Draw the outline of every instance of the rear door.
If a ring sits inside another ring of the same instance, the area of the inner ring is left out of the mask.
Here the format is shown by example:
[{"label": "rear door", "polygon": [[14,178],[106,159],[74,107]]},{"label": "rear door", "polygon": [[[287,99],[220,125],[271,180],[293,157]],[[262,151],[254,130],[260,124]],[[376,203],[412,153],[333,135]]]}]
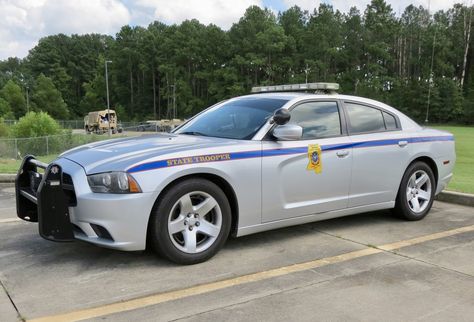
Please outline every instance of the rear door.
[{"label": "rear door", "polygon": [[411,147],[406,139],[406,133],[402,132],[399,120],[396,115],[382,108],[354,101],[343,101],[348,130],[353,148],[352,178],[350,186],[349,207],[354,207],[385,202],[394,201],[406,166],[409,160]]},{"label": "rear door", "polygon": [[340,107],[337,100],[329,100],[320,101],[307,101],[299,104],[291,109],[291,118],[289,123],[298,124],[303,128],[303,136],[301,140],[291,141],[279,141],[271,140],[263,141],[262,162],[262,221],[267,222],[347,208],[351,169],[351,148],[347,147],[348,139],[343,121],[343,115],[340,111]]}]

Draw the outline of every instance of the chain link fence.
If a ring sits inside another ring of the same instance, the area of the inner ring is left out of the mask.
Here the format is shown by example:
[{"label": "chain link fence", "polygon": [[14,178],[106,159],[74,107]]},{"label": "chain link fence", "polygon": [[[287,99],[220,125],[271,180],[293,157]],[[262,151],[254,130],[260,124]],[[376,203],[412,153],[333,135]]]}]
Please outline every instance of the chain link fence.
[{"label": "chain link fence", "polygon": [[[106,135],[90,134],[86,135],[77,133],[82,131],[75,131],[69,134],[26,138],[0,138],[0,159],[20,159],[27,154],[31,154],[37,156],[43,156],[59,154],[66,150],[85,144],[111,138]],[[119,129],[124,131],[139,132],[170,132],[176,126],[182,122],[181,120],[163,120],[159,122],[122,122]],[[75,130],[83,128],[84,123],[80,120],[59,120],[58,122],[63,128]],[[5,120],[4,123],[8,125],[14,125],[16,120]]]},{"label": "chain link fence", "polygon": [[18,138],[0,139],[0,159],[20,159],[26,155],[31,154],[37,156],[43,156],[59,154],[69,149],[85,144],[110,138],[108,136],[75,134],[69,133],[70,134],[48,136],[27,138]]},{"label": "chain link fence", "polygon": [[[83,129],[84,127],[84,121],[82,120],[56,120],[56,121],[62,128],[69,129]],[[18,121],[16,120],[4,120],[4,123],[9,126],[13,125]]]},{"label": "chain link fence", "polygon": [[[182,120],[161,120],[157,121],[149,121],[151,122],[143,121],[139,122],[135,121],[123,122],[119,122],[119,128],[125,131],[143,131],[145,128],[145,131],[158,131],[156,132],[164,131],[168,132],[176,126],[182,122]],[[84,120],[55,120],[62,128],[67,129],[84,129]],[[9,126],[14,125],[18,120],[4,120],[4,123]],[[156,130],[154,124],[161,124],[156,126]]]},{"label": "chain link fence", "polygon": [[[56,121],[62,128],[67,129],[84,129],[84,121],[82,120],[56,120]],[[132,130],[137,129],[141,123],[142,124],[144,123],[143,122],[119,122],[119,123],[123,129]],[[16,120],[4,120],[4,123],[9,126],[13,125],[18,121]]]}]

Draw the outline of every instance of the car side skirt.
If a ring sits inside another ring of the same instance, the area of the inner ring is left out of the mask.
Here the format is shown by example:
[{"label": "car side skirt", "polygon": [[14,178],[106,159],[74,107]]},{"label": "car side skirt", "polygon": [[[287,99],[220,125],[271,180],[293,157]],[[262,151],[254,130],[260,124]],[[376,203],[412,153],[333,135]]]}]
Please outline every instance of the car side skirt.
[{"label": "car side skirt", "polygon": [[240,227],[237,232],[237,237],[243,236],[265,231],[303,224],[335,218],[368,212],[387,209],[392,209],[395,205],[395,201],[389,201],[391,202],[386,202],[355,207],[315,214],[275,221],[244,227]]}]

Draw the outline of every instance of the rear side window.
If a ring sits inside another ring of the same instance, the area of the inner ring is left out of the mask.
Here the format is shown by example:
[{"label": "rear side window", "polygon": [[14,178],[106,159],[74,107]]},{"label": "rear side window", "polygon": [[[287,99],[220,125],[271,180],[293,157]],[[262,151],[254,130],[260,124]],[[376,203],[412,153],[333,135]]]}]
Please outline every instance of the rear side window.
[{"label": "rear side window", "polygon": [[394,130],[398,129],[396,120],[394,116],[388,113],[384,112],[383,111],[384,122],[385,120],[385,125],[387,130]]},{"label": "rear side window", "polygon": [[376,109],[368,106],[352,103],[347,103],[346,101],[345,105],[349,118],[349,125],[350,133],[353,134],[370,132],[385,131],[385,126],[384,117],[381,110]]},{"label": "rear side window", "polygon": [[336,102],[322,102],[309,102],[301,104],[292,109],[289,124],[295,124],[301,126],[303,129],[302,139],[305,140],[323,138],[337,136],[341,134],[341,127],[338,106]]}]

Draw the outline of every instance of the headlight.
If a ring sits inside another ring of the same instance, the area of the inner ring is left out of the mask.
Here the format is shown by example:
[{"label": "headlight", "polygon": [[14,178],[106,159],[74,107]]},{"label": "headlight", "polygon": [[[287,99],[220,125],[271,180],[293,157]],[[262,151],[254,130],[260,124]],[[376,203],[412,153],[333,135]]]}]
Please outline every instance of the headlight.
[{"label": "headlight", "polygon": [[90,187],[93,192],[100,193],[137,193],[142,192],[138,184],[132,176],[124,172],[109,172],[107,173],[101,173],[88,176],[88,182]]}]

